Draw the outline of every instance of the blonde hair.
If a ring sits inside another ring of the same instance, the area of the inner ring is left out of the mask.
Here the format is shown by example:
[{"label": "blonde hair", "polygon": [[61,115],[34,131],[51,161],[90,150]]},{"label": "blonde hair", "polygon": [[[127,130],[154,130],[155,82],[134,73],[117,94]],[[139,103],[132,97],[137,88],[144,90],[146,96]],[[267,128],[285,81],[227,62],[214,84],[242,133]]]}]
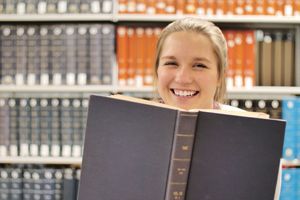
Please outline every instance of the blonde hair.
[{"label": "blonde hair", "polygon": [[154,62],[154,83],[155,87],[154,96],[154,100],[158,100],[158,91],[157,87],[158,79],[157,71],[159,64],[160,55],[166,38],[172,33],[181,31],[194,32],[201,34],[208,37],[212,44],[213,50],[216,56],[218,64],[218,71],[221,82],[220,87],[218,87],[214,96],[214,101],[220,103],[226,103],[226,83],[225,70],[227,67],[227,46],[226,41],[220,29],[212,23],[198,18],[188,17],[174,21],[170,24],[166,27],[165,27],[160,36],[158,40]]}]

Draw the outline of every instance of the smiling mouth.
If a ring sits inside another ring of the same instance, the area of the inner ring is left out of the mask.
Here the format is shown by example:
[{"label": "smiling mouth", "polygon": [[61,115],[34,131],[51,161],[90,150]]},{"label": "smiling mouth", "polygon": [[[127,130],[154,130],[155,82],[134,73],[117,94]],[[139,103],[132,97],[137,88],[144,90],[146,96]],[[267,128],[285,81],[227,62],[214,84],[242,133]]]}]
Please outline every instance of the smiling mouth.
[{"label": "smiling mouth", "polygon": [[186,98],[194,96],[198,94],[200,92],[198,91],[193,91],[185,90],[181,90],[171,89],[171,90],[173,93],[174,94],[179,97],[186,97]]}]

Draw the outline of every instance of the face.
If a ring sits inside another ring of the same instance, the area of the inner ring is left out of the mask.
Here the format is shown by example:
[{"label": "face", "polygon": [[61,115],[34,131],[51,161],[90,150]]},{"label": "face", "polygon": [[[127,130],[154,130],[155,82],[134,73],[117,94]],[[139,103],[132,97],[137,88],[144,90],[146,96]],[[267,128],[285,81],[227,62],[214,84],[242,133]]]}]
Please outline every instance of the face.
[{"label": "face", "polygon": [[166,39],[162,47],[161,54],[159,60],[159,65],[157,70],[158,78],[158,90],[162,98],[166,104],[178,107],[186,110],[193,109],[212,109],[214,100],[213,100],[216,89],[220,84],[217,59],[212,47],[211,41],[205,36],[199,33],[182,31],[170,34]]}]

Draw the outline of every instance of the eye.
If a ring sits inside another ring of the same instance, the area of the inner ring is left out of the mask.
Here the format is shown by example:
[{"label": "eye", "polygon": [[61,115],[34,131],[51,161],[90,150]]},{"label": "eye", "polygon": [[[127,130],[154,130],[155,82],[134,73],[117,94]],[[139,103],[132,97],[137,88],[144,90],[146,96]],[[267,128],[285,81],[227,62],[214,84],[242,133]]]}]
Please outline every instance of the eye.
[{"label": "eye", "polygon": [[201,64],[195,64],[195,67],[203,68],[207,68],[205,65]]},{"label": "eye", "polygon": [[177,65],[177,63],[172,61],[170,62],[166,62],[165,65]]}]

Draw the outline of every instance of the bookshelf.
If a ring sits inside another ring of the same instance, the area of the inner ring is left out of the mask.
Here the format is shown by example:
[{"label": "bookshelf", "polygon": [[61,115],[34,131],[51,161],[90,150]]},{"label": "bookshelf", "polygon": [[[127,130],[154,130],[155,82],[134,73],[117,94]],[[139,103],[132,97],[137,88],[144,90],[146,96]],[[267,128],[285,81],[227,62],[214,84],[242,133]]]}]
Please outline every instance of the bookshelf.
[{"label": "bookshelf", "polygon": [[5,157],[1,157],[0,162],[0,163],[5,164],[5,163],[16,164],[20,163],[27,164],[46,164],[65,165],[81,165],[82,161],[82,157],[17,157],[7,156]]}]

